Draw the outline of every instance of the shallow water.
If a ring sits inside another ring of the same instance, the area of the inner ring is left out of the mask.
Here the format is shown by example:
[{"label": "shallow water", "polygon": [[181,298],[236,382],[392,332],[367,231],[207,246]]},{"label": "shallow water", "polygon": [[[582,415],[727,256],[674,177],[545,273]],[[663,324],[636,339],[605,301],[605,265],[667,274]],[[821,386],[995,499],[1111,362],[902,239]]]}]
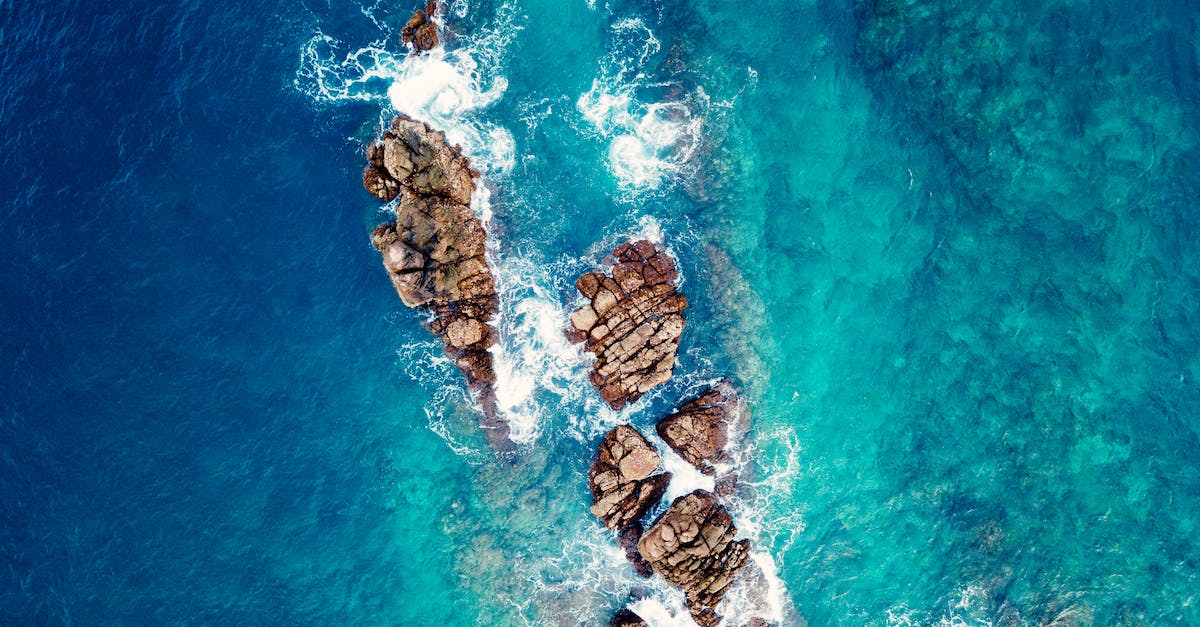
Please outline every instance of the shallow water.
[{"label": "shallow water", "polygon": [[[2,160],[0,361],[0,623],[472,624],[597,625],[627,604],[660,625],[682,624],[678,593],[638,578],[587,509],[586,468],[599,435],[622,420],[647,428],[688,394],[726,373],[743,382],[755,419],[741,452],[749,491],[732,506],[740,529],[754,541],[784,623],[832,624],[1199,624],[1196,529],[1200,520],[1197,212],[1199,15],[1190,3],[1065,3],[763,2],[751,8],[722,2],[452,1],[445,19],[446,48],[418,61],[406,56],[396,35],[415,5],[333,0],[296,5],[261,1],[226,7],[168,2],[135,10],[109,3],[0,4]],[[366,237],[383,215],[359,184],[363,147],[397,109],[431,121],[461,143],[488,183],[475,205],[489,219],[490,253],[502,295],[499,400],[521,446],[513,460],[489,452],[460,376],[393,292]],[[624,413],[608,410],[586,382],[586,357],[559,332],[577,298],[572,280],[633,234],[658,239],[678,257],[690,306],[676,378]]]}]

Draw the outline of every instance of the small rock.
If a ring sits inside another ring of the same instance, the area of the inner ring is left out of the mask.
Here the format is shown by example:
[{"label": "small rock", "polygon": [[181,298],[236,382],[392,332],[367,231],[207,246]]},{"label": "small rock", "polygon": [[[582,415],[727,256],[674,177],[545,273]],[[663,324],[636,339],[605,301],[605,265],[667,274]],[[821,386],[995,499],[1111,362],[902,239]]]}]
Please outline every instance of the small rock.
[{"label": "small rock", "polygon": [[656,431],[665,442],[684,459],[706,474],[713,475],[717,464],[729,464],[732,460],[725,449],[732,431],[743,431],[748,421],[748,409],[729,380],[723,380],[681,405],[677,411],[659,421],[656,426]]},{"label": "small rock", "polygon": [[647,623],[639,616],[635,613],[627,609],[622,609],[615,614],[609,623],[609,627],[649,627]]},{"label": "small rock", "polygon": [[436,15],[438,7],[436,0],[429,0],[425,9],[415,11],[401,31],[401,43],[412,45],[414,54],[419,54],[430,50],[437,46],[439,42],[437,26],[433,19]]}]

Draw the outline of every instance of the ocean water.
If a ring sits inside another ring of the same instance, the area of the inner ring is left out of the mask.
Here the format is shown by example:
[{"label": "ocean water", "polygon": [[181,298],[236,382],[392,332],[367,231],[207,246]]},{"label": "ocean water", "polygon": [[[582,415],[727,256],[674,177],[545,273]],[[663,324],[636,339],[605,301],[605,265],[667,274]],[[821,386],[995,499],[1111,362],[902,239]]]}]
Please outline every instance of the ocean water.
[{"label": "ocean water", "polygon": [[[785,625],[959,625],[1200,625],[1200,324],[1200,10],[1192,3],[809,1],[451,0],[443,20],[444,48],[414,59],[398,43],[398,31],[417,4],[356,0],[221,3],[0,2],[0,242],[0,624],[601,625],[627,605],[657,625],[687,625],[678,592],[638,577],[588,511],[586,469],[601,433],[621,421],[648,428],[681,399],[724,374],[739,379],[753,410],[753,426],[737,450],[747,491],[730,506],[766,577],[758,610]],[[385,215],[360,185],[363,148],[397,110],[426,119],[463,146],[487,182],[473,203],[489,223],[489,252],[502,295],[499,399],[519,452],[497,459],[481,436],[461,377],[387,282],[367,234]],[[560,333],[578,298],[572,281],[630,235],[660,240],[678,258],[690,307],[675,379],[622,413],[607,409],[586,381],[587,358]],[[723,612],[748,618],[755,591],[735,589]],[[704,479],[681,472],[671,489],[680,494]]]}]

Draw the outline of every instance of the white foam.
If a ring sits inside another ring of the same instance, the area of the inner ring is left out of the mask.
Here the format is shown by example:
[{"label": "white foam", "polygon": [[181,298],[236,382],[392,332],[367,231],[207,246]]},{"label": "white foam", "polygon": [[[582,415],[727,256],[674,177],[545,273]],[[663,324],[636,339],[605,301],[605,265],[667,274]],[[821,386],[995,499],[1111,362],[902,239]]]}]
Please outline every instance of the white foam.
[{"label": "white foam", "polygon": [[702,473],[679,455],[654,434],[648,434],[650,440],[656,444],[661,454],[664,468],[668,472],[672,474],[665,496],[668,502],[697,490],[713,491],[715,486],[714,477]]},{"label": "white foam", "polygon": [[[461,145],[474,167],[487,174],[503,175],[511,171],[515,161],[515,142],[510,131],[483,119],[487,110],[502,98],[509,85],[503,71],[507,48],[520,28],[515,22],[516,9],[509,3],[498,9],[496,22],[463,39],[462,45],[449,52],[441,46],[415,57],[406,49],[389,49],[388,43],[397,39],[396,34],[383,28],[379,40],[350,51],[335,38],[319,32],[305,45],[295,83],[297,88],[318,102],[375,101],[385,106],[381,120],[385,121],[395,113],[404,113],[445,132],[450,143]],[[454,7],[461,18],[468,8],[462,2]]]},{"label": "white foam", "polygon": [[670,597],[665,599],[650,597],[633,602],[627,607],[639,616],[651,627],[695,627],[696,623],[692,619],[681,599]]},{"label": "white foam", "polygon": [[637,97],[639,90],[656,85],[647,80],[646,65],[661,49],[661,43],[641,19],[624,19],[611,25],[614,45],[609,55],[601,61],[600,75],[592,81],[591,89],[576,100],[576,107],[593,131],[608,142],[607,159],[610,170],[624,189],[636,191],[658,189],[665,181],[688,170],[700,143],[703,123],[684,100],[643,103]]},{"label": "white foam", "polygon": [[502,174],[510,172],[515,162],[515,142],[511,133],[502,127],[479,119],[479,112],[489,107],[502,97],[508,86],[505,77],[497,76],[489,83],[480,82],[478,63],[470,54],[456,54],[437,49],[411,59],[399,66],[387,90],[387,97],[393,109],[445,131],[449,142],[461,145],[476,167],[487,173]]}]

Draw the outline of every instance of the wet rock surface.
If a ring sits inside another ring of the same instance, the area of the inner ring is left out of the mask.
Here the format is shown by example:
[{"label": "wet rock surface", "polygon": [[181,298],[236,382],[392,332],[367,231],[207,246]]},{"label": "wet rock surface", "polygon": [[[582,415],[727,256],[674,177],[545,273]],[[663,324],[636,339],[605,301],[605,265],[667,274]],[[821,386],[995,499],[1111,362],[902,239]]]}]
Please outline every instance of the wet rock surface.
[{"label": "wet rock surface", "polygon": [[644,528],[640,522],[635,522],[621,530],[618,535],[618,543],[625,552],[627,560],[634,566],[635,570],[640,576],[648,578],[654,574],[651,566],[638,552],[637,546],[644,532]]},{"label": "wet rock surface", "polygon": [[656,426],[657,433],[681,457],[706,474],[711,475],[716,474],[716,465],[729,465],[732,461],[726,449],[731,435],[743,430],[748,419],[748,409],[731,382],[722,380],[679,407],[677,411],[659,421]]},{"label": "wet rock surface", "polygon": [[610,529],[623,530],[635,524],[656,504],[661,500],[671,476],[668,472],[656,474],[661,468],[661,457],[651,444],[635,429],[627,425],[620,425],[609,431],[601,442],[600,449],[589,470],[589,484],[593,497],[592,512]]},{"label": "wet rock surface", "polygon": [[470,206],[476,174],[458,147],[449,145],[444,135],[423,123],[402,115],[393,120],[390,130],[368,148],[364,187],[382,201],[397,199],[395,221],[376,227],[371,237],[396,290],[406,307],[425,307],[435,315],[428,328],[443,339],[446,353],[465,374],[469,386],[482,406],[484,416],[481,423],[490,442],[498,448],[509,448],[507,424],[498,417],[493,387],[496,377],[489,348],[495,343],[496,333],[490,322],[499,308],[494,280],[485,256],[485,228]]},{"label": "wet rock surface", "polygon": [[674,261],[664,252],[645,239],[620,245],[613,252],[616,262],[610,276],[599,272],[585,274],[575,283],[578,289],[590,302],[571,315],[571,328],[567,333],[572,341],[585,343],[585,349],[597,356],[589,378],[606,402],[616,410],[636,401],[653,387],[669,380],[673,373],[676,353],[685,322],[683,314],[688,300],[676,290],[675,283],[678,277]]},{"label": "wet rock surface", "polygon": [[648,627],[648,624],[637,614],[627,609],[622,609],[615,614],[609,623],[609,627]]},{"label": "wet rock surface", "polygon": [[429,0],[425,8],[415,11],[401,31],[401,42],[412,46],[414,55],[431,50],[438,45],[439,39],[437,26],[433,19],[437,14],[438,6],[436,0]]},{"label": "wet rock surface", "polygon": [[727,511],[709,491],[697,490],[674,501],[668,509],[644,534],[638,545],[639,554],[649,562],[656,573],[684,591],[688,608],[694,620],[702,627],[709,627],[720,623],[720,617],[713,611],[749,557],[749,540],[734,540],[737,532]]}]

